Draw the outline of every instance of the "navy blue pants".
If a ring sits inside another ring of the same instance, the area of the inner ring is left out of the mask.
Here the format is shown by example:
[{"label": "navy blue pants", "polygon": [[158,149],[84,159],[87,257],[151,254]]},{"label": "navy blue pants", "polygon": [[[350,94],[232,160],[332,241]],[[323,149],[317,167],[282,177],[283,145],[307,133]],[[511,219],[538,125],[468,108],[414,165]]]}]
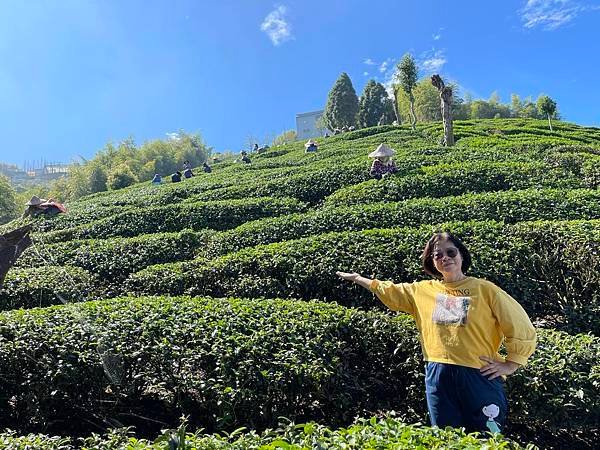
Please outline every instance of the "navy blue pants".
[{"label": "navy blue pants", "polygon": [[504,382],[500,376],[491,381],[479,373],[479,369],[449,364],[433,362],[426,362],[426,397],[432,426],[437,426],[442,428],[446,426],[463,427],[469,432],[478,431],[503,431],[508,409],[507,399],[504,390]]}]

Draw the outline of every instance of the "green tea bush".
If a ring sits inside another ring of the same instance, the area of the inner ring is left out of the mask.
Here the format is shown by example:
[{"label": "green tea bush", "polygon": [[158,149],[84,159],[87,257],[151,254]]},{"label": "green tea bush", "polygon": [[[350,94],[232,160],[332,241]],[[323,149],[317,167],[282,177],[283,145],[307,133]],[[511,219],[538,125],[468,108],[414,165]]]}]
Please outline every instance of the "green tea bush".
[{"label": "green tea bush", "polygon": [[[462,429],[443,429],[403,423],[391,414],[380,418],[360,419],[347,428],[331,429],[313,422],[302,424],[281,424],[275,429],[270,429],[261,433],[238,431],[233,433],[213,434],[206,434],[200,431],[193,433],[186,431],[186,424],[182,424],[178,429],[165,430],[154,440],[134,438],[127,429],[116,429],[101,435],[97,434],[80,440],[82,447],[88,450],[122,449],[133,450],[171,450],[178,445],[182,449],[223,450],[297,450],[335,448],[351,450],[401,448],[441,448],[464,449],[484,448],[490,450],[516,450],[524,448],[531,449],[536,448],[531,446],[524,447],[499,435],[490,435],[466,434]],[[0,433],[0,444],[7,448],[22,450],[33,448],[43,450],[74,450],[78,448],[72,439],[35,434],[20,437],[13,432]]]},{"label": "green tea bush", "polygon": [[148,294],[168,293],[219,296],[254,296],[333,300],[348,306],[372,307],[380,305],[366,290],[339,279],[335,274],[336,270],[355,271],[374,278],[410,282],[425,277],[420,264],[420,253],[432,233],[437,230],[450,230],[462,238],[474,257],[470,275],[486,278],[500,286],[518,300],[533,318],[547,321],[553,326],[570,330],[600,332],[599,321],[589,319],[600,314],[600,273],[595,269],[599,266],[600,220],[589,221],[520,223],[512,225],[493,222],[459,222],[415,228],[338,232],[244,249],[215,259],[152,266],[130,276],[124,286],[129,292]]},{"label": "green tea bush", "polygon": [[[126,426],[135,425],[143,433],[156,433],[160,427],[176,425],[181,414],[189,415],[191,425],[209,430],[230,430],[243,426],[259,429],[275,426],[280,415],[295,421],[318,420],[329,426],[347,425],[355,416],[376,410],[395,410],[410,421],[425,419],[423,368],[415,325],[407,316],[354,310],[329,303],[271,300],[128,298],[124,299],[4,313],[0,314],[0,425],[22,432],[72,432],[74,427],[81,433],[97,424],[118,422]],[[599,338],[539,330],[539,349],[526,366],[508,379],[508,394],[511,401],[511,424],[525,423],[553,428],[573,428],[598,425],[600,411],[597,381],[600,357]],[[145,414],[151,408],[152,418]]]},{"label": "green tea bush", "polygon": [[203,254],[209,257],[213,257],[261,244],[265,244],[320,234],[332,231],[353,231],[374,228],[389,228],[397,226],[409,227],[448,221],[492,219],[509,223],[541,219],[563,220],[568,219],[593,219],[600,218],[600,191],[580,189],[576,190],[531,189],[520,191],[509,191],[478,193],[452,197],[411,199],[401,202],[364,204],[352,206],[328,207],[307,212],[257,220],[245,223],[234,229],[218,233],[211,236]]},{"label": "green tea bush", "polygon": [[57,266],[67,265],[80,267],[96,275],[107,282],[117,283],[132,273],[141,270],[149,265],[193,259],[196,255],[197,250],[205,245],[214,230],[204,230],[197,232],[188,230],[176,233],[160,233],[138,236],[131,238],[122,238],[79,240],[68,241],[64,243],[46,245],[36,242],[36,247],[28,249],[17,261],[17,267],[34,267],[49,264],[45,258],[50,259],[50,263]]},{"label": "green tea bush", "polygon": [[81,226],[47,233],[42,237],[44,242],[58,242],[75,239],[106,238],[116,236],[131,237],[149,233],[172,232],[180,231],[187,228],[197,230],[208,228],[222,230],[238,226],[248,220],[301,211],[305,209],[305,205],[295,199],[283,198],[250,198],[241,200],[229,200],[183,204],[176,204],[165,206],[143,208],[131,210]]},{"label": "green tea bush", "polygon": [[8,310],[20,308],[33,308],[59,304],[85,301],[94,296],[102,296],[104,289],[94,275],[83,269],[75,267],[45,266],[41,267],[22,269],[12,269],[7,275],[0,292],[0,310]]},{"label": "green tea bush", "polygon": [[569,189],[585,187],[584,183],[567,169],[550,167],[542,163],[499,163],[482,161],[471,163],[456,163],[425,167],[422,174],[400,177],[392,176],[382,180],[371,180],[341,189],[327,198],[325,203],[329,205],[344,205],[382,201],[397,201],[419,197],[443,197],[478,192],[534,188],[556,188]]}]

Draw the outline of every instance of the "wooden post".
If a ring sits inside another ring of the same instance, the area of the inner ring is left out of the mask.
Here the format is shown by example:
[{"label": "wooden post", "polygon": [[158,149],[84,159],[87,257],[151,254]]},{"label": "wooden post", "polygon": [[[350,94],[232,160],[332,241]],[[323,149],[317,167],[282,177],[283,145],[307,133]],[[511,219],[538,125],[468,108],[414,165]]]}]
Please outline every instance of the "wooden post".
[{"label": "wooden post", "polygon": [[440,99],[444,130],[444,146],[454,146],[454,141],[452,115],[451,105],[452,103],[452,88],[446,86],[440,76],[436,74],[431,77],[432,85],[438,89]]},{"label": "wooden post", "polygon": [[5,277],[10,268],[12,267],[18,258],[32,243],[29,233],[31,230],[32,225],[27,225],[0,236],[0,287],[1,287]]}]

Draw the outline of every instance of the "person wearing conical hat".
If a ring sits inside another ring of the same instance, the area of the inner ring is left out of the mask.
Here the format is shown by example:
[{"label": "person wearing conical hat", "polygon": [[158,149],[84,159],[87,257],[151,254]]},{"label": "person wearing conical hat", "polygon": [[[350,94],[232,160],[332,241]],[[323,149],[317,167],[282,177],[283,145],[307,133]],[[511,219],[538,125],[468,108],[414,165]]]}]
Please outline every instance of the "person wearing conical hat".
[{"label": "person wearing conical hat", "polygon": [[318,149],[318,144],[313,139],[309,139],[305,144],[305,153],[314,152],[316,152]]},{"label": "person wearing conical hat", "polygon": [[371,158],[374,158],[370,171],[370,175],[379,180],[380,179],[397,172],[397,168],[391,158],[395,153],[395,151],[383,143],[378,146],[376,150],[367,155]]},{"label": "person wearing conical hat", "polygon": [[34,195],[26,204],[27,208],[23,214],[23,217],[32,216],[32,217],[37,216],[42,214],[50,216],[53,216],[57,214],[66,212],[66,208],[60,203],[52,199],[46,200]]}]

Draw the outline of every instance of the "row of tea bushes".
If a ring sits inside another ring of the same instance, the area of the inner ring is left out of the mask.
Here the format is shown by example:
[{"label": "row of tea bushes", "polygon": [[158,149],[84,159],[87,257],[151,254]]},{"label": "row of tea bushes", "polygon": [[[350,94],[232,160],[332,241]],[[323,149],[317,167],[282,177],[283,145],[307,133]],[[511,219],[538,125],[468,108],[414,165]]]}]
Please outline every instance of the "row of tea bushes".
[{"label": "row of tea bushes", "polygon": [[583,189],[573,190],[541,189],[530,189],[519,191],[488,192],[451,197],[411,199],[402,202],[380,203],[372,203],[352,206],[328,207],[301,213],[262,219],[245,223],[234,229],[218,233],[212,236],[206,246],[203,256],[213,257],[262,244],[266,244],[334,231],[354,231],[375,228],[389,228],[397,226],[409,227],[451,221],[482,220],[492,219],[509,223],[545,219],[564,220],[600,218],[600,191]]},{"label": "row of tea bushes", "polygon": [[570,189],[586,187],[584,181],[575,175],[567,168],[549,166],[543,163],[526,163],[477,161],[473,163],[455,163],[424,167],[422,174],[413,174],[402,177],[391,177],[381,180],[371,180],[340,189],[325,200],[327,205],[344,205],[384,201],[397,201],[420,197],[440,197],[460,195],[467,193],[516,189],[539,188],[551,188]]},{"label": "row of tea bushes", "polygon": [[[0,311],[22,308],[34,308],[65,303],[80,302],[105,295],[105,288],[101,286],[96,276],[81,268],[68,266],[62,267],[50,265],[23,269],[14,268],[9,271],[0,291]],[[40,257],[48,258],[48,264],[52,264],[52,255],[40,250]]]},{"label": "row of tea bushes", "polygon": [[[67,265],[80,267],[96,275],[107,282],[117,283],[131,274],[151,265],[194,259],[198,249],[206,245],[209,238],[216,231],[207,229],[196,232],[191,230],[186,230],[176,233],[158,233],[127,238],[116,237],[109,239],[74,240],[61,243],[46,245],[40,242],[35,242],[36,247],[26,250],[17,262],[17,267],[25,268],[36,267],[48,264],[47,259],[51,258],[51,264],[57,266]],[[47,260],[43,257],[45,253]]]},{"label": "row of tea bushes", "polygon": [[0,434],[0,447],[20,450],[34,449],[39,450],[75,450],[81,447],[87,450],[160,450],[187,449],[216,450],[286,450],[331,449],[362,450],[367,449],[406,449],[425,448],[430,449],[445,448],[460,449],[515,450],[534,447],[524,447],[499,435],[486,435],[468,434],[459,429],[442,429],[416,425],[409,425],[391,415],[379,418],[360,419],[347,428],[332,429],[314,422],[303,424],[281,424],[275,429],[270,429],[261,433],[242,431],[219,434],[206,434],[200,431],[195,433],[187,432],[185,422],[177,429],[163,430],[159,436],[152,440],[135,438],[127,429],[114,429],[107,433],[77,440],[73,439],[36,434],[17,436],[15,432],[5,432]]},{"label": "row of tea bushes", "polygon": [[[189,415],[193,428],[202,427],[208,431],[229,430],[242,426],[258,429],[274,426],[281,415],[295,421],[318,420],[334,426],[349,424],[354,417],[378,410],[396,410],[410,421],[425,420],[423,369],[415,325],[406,316],[354,310],[330,303],[273,300],[128,298],[124,299],[10,312],[0,314],[0,426],[23,432],[86,432],[86,428],[119,422],[151,434],[165,425],[174,426],[182,414]],[[597,425],[600,415],[597,379],[600,357],[600,339],[586,335],[573,336],[555,331],[539,330],[539,349],[524,368],[508,379],[508,393],[511,400],[510,423],[566,429]],[[145,420],[150,409],[153,420]]]},{"label": "row of tea bushes", "polygon": [[302,211],[306,209],[306,205],[298,200],[287,198],[247,198],[249,199],[228,200],[200,202],[185,204],[175,204],[164,206],[149,206],[144,209],[131,210],[81,226],[46,233],[42,236],[42,240],[47,243],[78,239],[105,238],[118,236],[125,237],[131,237],[150,233],[173,232],[189,229],[198,230],[208,228],[218,230],[233,228],[249,220]]},{"label": "row of tea bushes", "polygon": [[350,306],[372,307],[379,304],[366,290],[343,281],[334,274],[336,270],[359,272],[367,276],[409,282],[425,277],[420,264],[420,253],[434,230],[450,230],[463,239],[473,256],[473,265],[468,274],[489,279],[503,288],[519,301],[533,318],[551,320],[553,326],[567,329],[600,332],[596,318],[600,311],[600,256],[600,220],[564,222],[558,221],[509,224],[493,222],[459,222],[413,228],[374,230],[355,232],[336,232],[295,240],[248,248],[213,259],[152,266],[130,276],[124,286],[129,292],[147,294],[183,294],[219,296],[282,297],[329,299]]}]

